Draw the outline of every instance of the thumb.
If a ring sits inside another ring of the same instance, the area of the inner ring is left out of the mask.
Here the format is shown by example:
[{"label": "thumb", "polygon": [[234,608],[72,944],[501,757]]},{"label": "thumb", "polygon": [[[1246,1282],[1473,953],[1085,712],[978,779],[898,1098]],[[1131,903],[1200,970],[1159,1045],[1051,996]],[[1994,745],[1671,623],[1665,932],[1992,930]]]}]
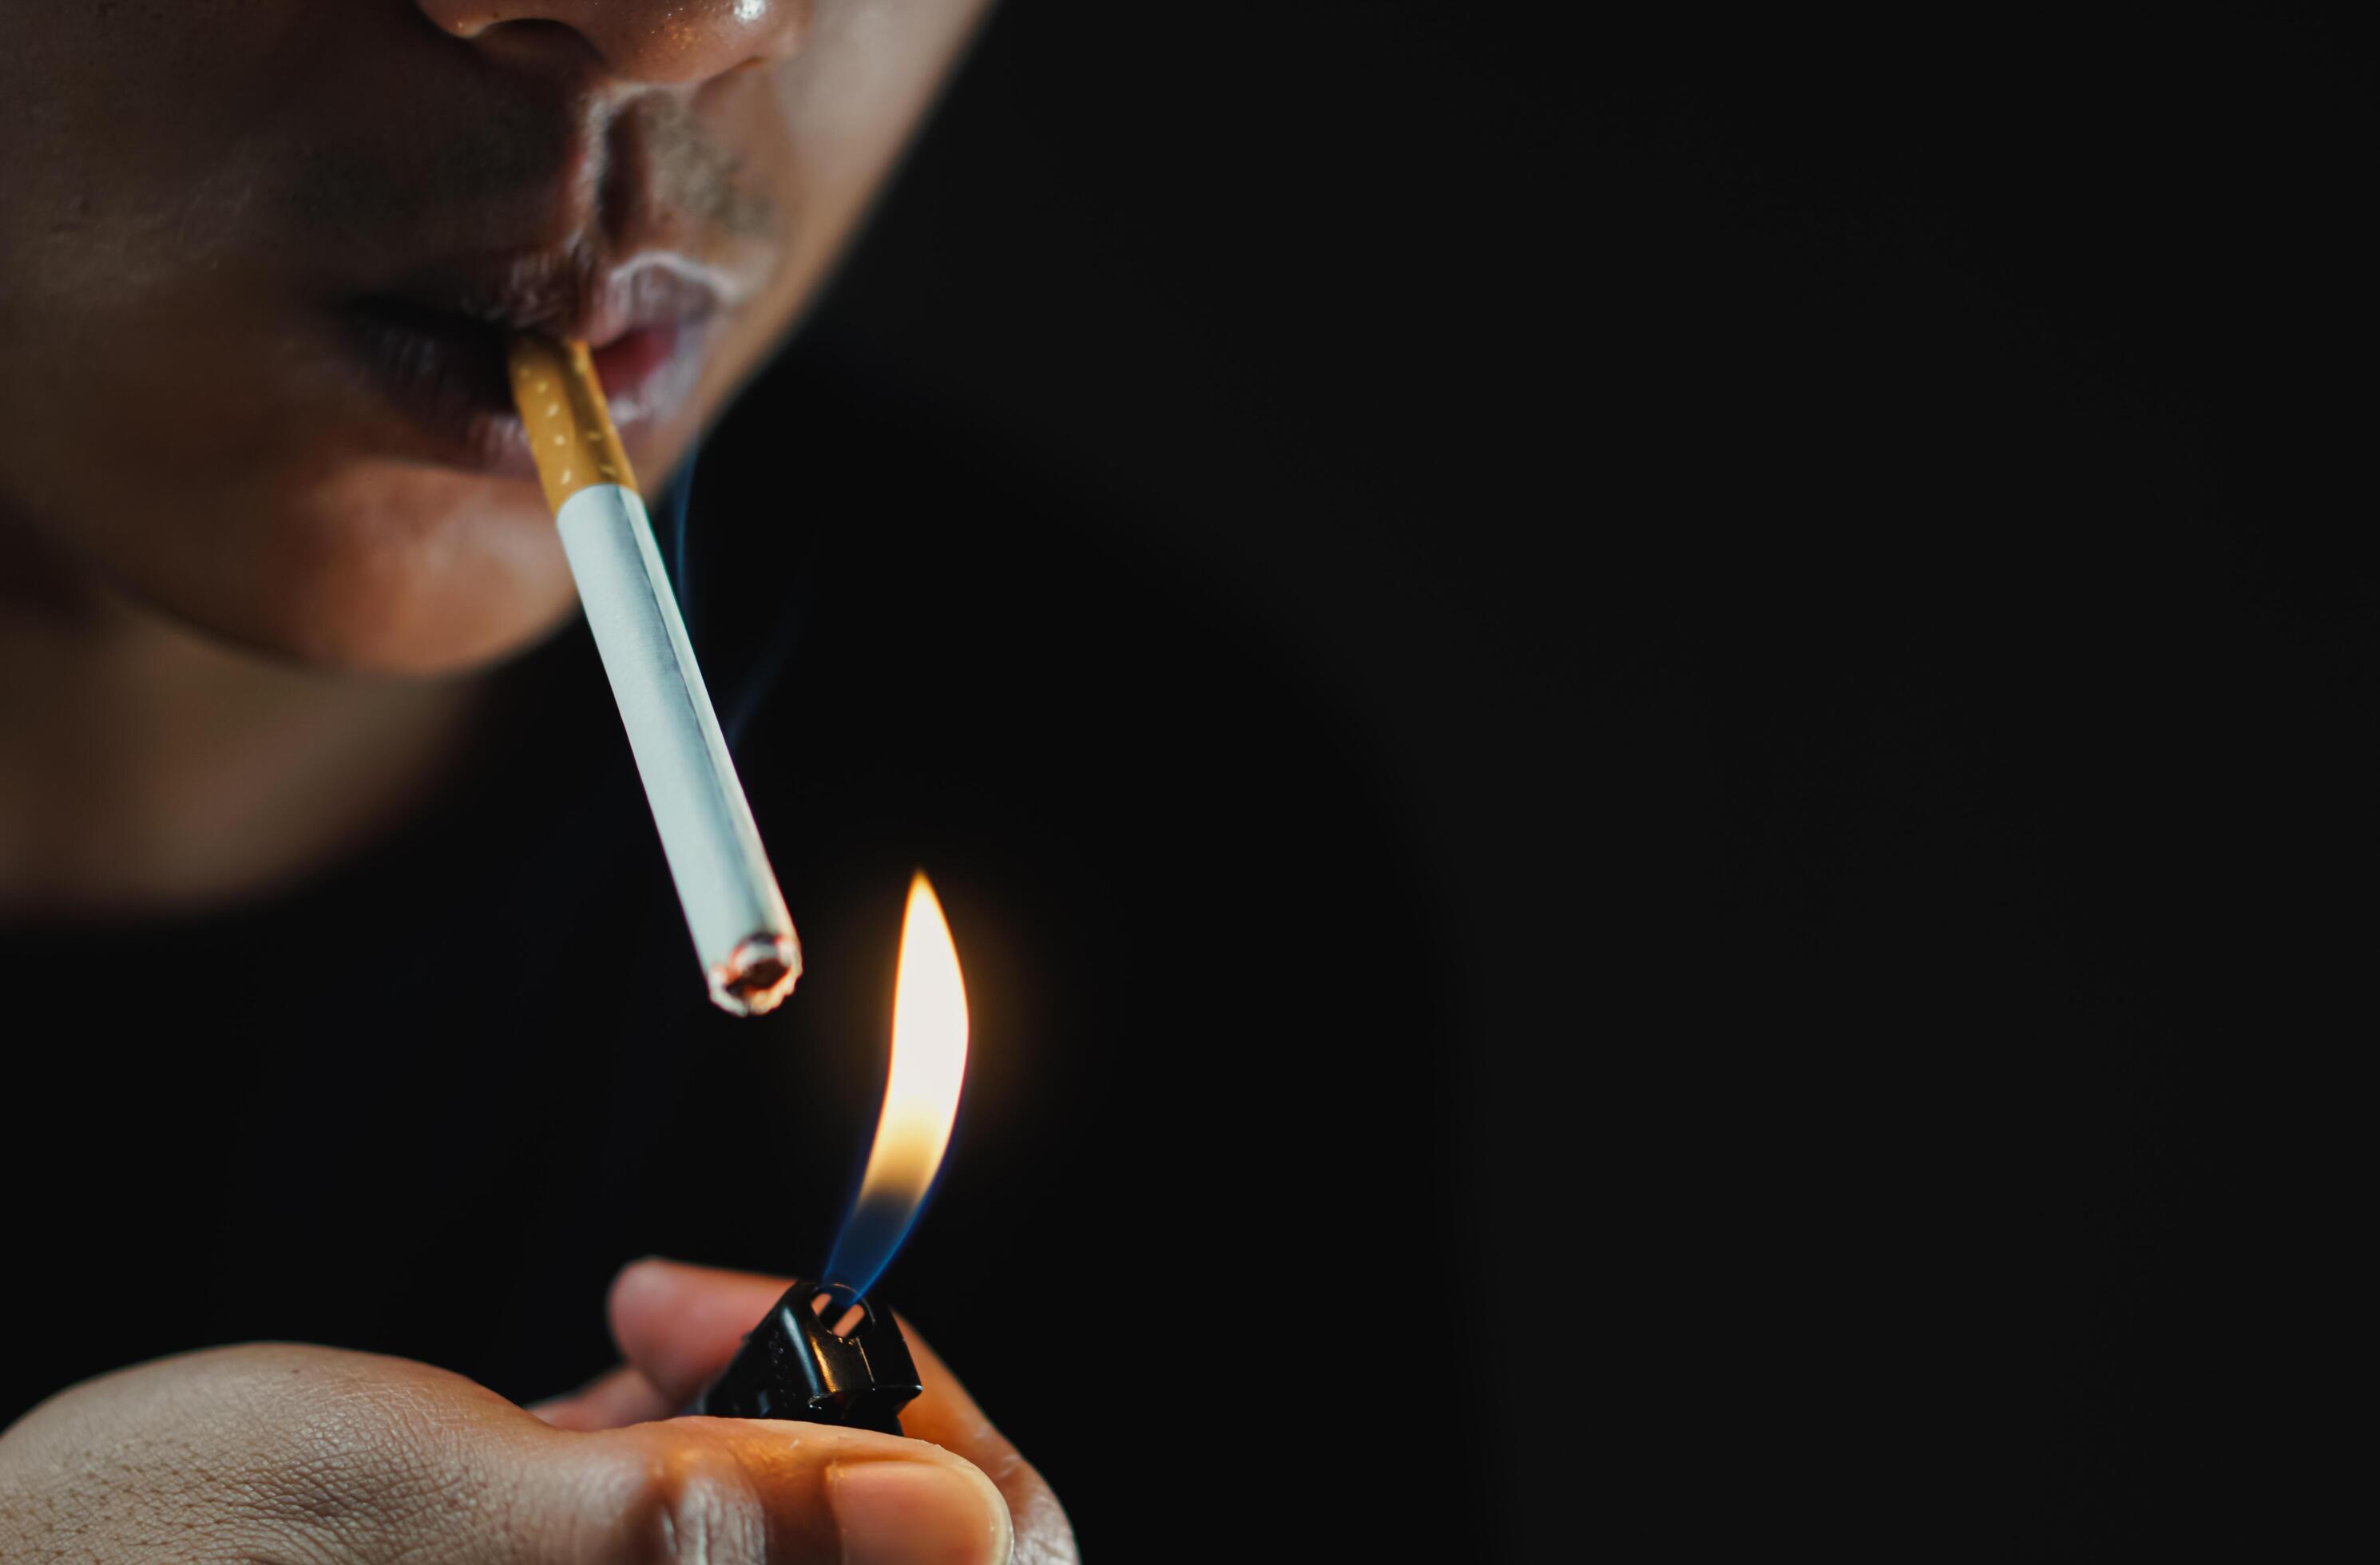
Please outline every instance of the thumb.
[{"label": "thumb", "polygon": [[[627,1416],[655,1418],[683,1409],[734,1355],[744,1337],[790,1285],[789,1280],[649,1259],[625,1268],[613,1284],[609,1305],[613,1333],[626,1364],[577,1400],[562,1421],[586,1427]],[[1056,1563],[1076,1558],[1062,1507],[1048,1484],[975,1402],[963,1385],[906,1321],[902,1326],[924,1390],[900,1415],[910,1447],[942,1448],[965,1459],[997,1485],[1012,1510],[1019,1551],[1026,1558]]]},{"label": "thumb", "polygon": [[613,1284],[608,1304],[611,1329],[625,1362],[574,1392],[534,1404],[530,1410],[551,1424],[566,1429],[596,1430],[667,1418],[683,1413],[725,1365],[790,1284],[789,1280],[693,1267],[650,1257],[625,1267]]},{"label": "thumb", "polygon": [[[953,1565],[1004,1565],[1013,1548],[1008,1504],[989,1479],[970,1463],[936,1447],[868,1432],[766,1421],[689,1418],[589,1434],[539,1428],[530,1438],[526,1469],[513,1486],[527,1527],[549,1546],[533,1558],[596,1561],[700,1560],[706,1565],[888,1565],[922,1559]],[[484,1537],[464,1558],[486,1558]]]},{"label": "thumb", "polygon": [[147,1558],[168,1537],[212,1559],[339,1559],[365,1565],[455,1565],[502,1559],[528,1565],[620,1565],[668,1559],[722,1565],[890,1565],[898,1560],[1004,1565],[1014,1549],[1008,1507],[989,1479],[967,1462],[929,1444],[861,1431],[769,1421],[684,1419],[587,1434],[557,1429],[461,1377],[405,1361],[285,1344],[260,1344],[157,1361],[70,1389],[8,1429],[0,1440],[0,1553],[13,1559],[28,1537],[59,1558]]},{"label": "thumb", "polygon": [[[1010,1505],[1002,1491],[971,1462],[935,1445],[866,1431],[770,1420],[678,1418],[588,1433],[557,1428],[505,1405],[500,1427],[492,1413],[485,1445],[498,1471],[487,1488],[506,1497],[507,1534],[535,1540],[518,1558],[600,1565],[662,1560],[722,1565],[892,1565],[931,1560],[942,1565],[1006,1565],[1014,1547]],[[460,1513],[468,1542],[451,1558],[478,1560],[500,1556],[482,1524],[467,1508]],[[443,1507],[442,1544],[456,1512]],[[443,1559],[435,1545],[419,1554]]]},{"label": "thumb", "polygon": [[712,1269],[650,1258],[627,1266],[614,1280],[608,1303],[609,1323],[625,1363],[643,1376],[675,1410],[684,1408],[722,1370],[749,1333],[790,1285],[790,1280]]}]

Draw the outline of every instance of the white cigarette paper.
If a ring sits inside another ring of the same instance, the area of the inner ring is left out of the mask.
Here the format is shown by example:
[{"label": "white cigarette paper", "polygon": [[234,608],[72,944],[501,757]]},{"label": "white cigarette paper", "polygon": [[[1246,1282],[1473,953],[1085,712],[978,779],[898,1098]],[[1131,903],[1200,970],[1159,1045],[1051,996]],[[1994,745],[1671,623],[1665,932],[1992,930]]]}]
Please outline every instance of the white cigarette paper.
[{"label": "white cigarette paper", "polygon": [[799,948],[788,912],[717,720],[651,529],[583,347],[524,341],[514,347],[515,385],[568,563],[623,722],[692,938],[716,1004],[738,1015],[767,1011],[783,1000],[800,972]]}]

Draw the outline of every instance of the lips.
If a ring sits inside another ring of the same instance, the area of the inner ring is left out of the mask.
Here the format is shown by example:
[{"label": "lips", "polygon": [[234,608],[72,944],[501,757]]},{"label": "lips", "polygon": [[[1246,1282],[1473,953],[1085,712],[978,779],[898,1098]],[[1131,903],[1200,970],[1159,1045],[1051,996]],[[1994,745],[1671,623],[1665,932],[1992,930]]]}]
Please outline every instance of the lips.
[{"label": "lips", "polygon": [[506,337],[526,331],[588,342],[623,438],[630,443],[679,410],[698,379],[709,344],[740,292],[724,273],[677,254],[650,251],[616,264],[589,264],[575,256],[533,255],[455,263],[418,272],[390,289],[354,297],[341,308],[351,349],[379,393],[430,442],[436,458],[453,465],[522,477],[531,473],[525,435],[510,400],[503,353]]}]

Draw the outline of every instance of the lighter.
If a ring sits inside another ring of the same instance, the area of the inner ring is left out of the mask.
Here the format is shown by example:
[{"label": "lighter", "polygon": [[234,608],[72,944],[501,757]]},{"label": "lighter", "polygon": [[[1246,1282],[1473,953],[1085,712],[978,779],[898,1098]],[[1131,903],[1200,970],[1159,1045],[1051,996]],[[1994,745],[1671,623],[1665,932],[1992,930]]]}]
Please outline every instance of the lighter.
[{"label": "lighter", "polygon": [[844,1305],[838,1291],[798,1280],[771,1308],[719,1377],[703,1392],[692,1412],[715,1416],[796,1420],[902,1434],[898,1413],[923,1388],[899,1326],[888,1311],[880,1312],[863,1299]]},{"label": "lighter", "polygon": [[905,1238],[932,1189],[950,1139],[965,1074],[968,1025],[963,980],[946,919],[924,875],[914,878],[905,917],[894,997],[890,1067],[883,1107],[860,1185],[818,1282],[796,1281],[772,1306],[691,1411],[716,1416],[789,1419],[901,1433],[898,1413],[923,1388],[897,1321],[865,1298]]}]

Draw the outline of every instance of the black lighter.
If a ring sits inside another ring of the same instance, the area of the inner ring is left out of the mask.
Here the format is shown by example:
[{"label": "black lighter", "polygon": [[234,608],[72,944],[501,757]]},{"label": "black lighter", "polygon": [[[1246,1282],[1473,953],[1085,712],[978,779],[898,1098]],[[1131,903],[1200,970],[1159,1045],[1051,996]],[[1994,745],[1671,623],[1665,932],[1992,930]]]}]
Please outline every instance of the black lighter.
[{"label": "black lighter", "polygon": [[897,1322],[865,1301],[810,1282],[795,1281],[747,1337],[733,1360],[698,1401],[692,1412],[715,1416],[798,1420],[901,1435],[898,1412],[922,1391],[921,1382]]},{"label": "black lighter", "polygon": [[921,1381],[899,1326],[889,1311],[880,1312],[863,1297],[898,1252],[928,1198],[946,1150],[965,1074],[967,1024],[964,983],[946,920],[923,872],[913,877],[904,924],[894,993],[892,1046],[884,1106],[856,1192],[822,1268],[824,1282],[795,1281],[757,1324],[722,1373],[700,1396],[690,1412],[715,1416],[797,1420],[900,1435],[899,1411],[921,1394]]}]

